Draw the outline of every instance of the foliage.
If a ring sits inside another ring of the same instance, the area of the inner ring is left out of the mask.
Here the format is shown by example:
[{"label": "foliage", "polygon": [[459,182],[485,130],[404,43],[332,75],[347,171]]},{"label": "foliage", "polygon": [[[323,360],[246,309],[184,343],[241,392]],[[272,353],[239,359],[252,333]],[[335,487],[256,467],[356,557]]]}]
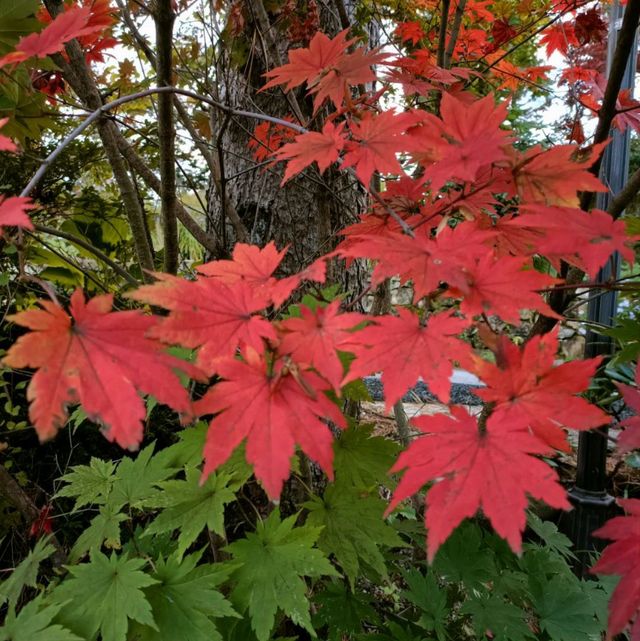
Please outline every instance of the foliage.
[{"label": "foliage", "polygon": [[[577,641],[625,632],[640,640],[640,595],[637,588],[637,498],[619,501],[628,515],[615,517],[593,534],[614,540],[592,568],[599,575],[621,575],[621,581],[577,579],[570,567],[577,560],[569,540],[540,512],[570,508],[554,457],[571,451],[566,429],[589,430],[610,422],[607,411],[624,401],[618,454],[640,447],[640,401],[636,313],[602,333],[621,344],[617,356],[558,363],[559,331],[578,288],[599,289],[592,281],[616,251],[631,277],[598,284],[638,298],[634,264],[639,227],[614,200],[608,211],[593,206],[593,196],[608,189],[597,176],[610,127],[640,129],[639,104],[600,73],[606,25],[600,3],[496,2],[380,2],[337,3],[341,26],[326,24],[317,2],[211,2],[206,16],[187,1],[158,0],[153,6],[97,0],[61,3],[9,0],[0,10],[0,153],[9,160],[0,197],[0,265],[3,289],[2,392],[10,442],[0,490],[28,518],[31,536],[40,537],[0,584],[1,641],[110,641],[331,639]],[[322,187],[338,198],[335,175],[364,199],[358,218],[347,227],[331,219],[316,246],[251,245],[247,222],[228,200],[226,188],[244,174],[225,174],[223,134],[233,117],[254,135],[248,152],[283,189]],[[524,103],[569,82],[566,110],[574,119],[563,144],[532,144],[532,126],[518,121]],[[257,69],[264,76],[254,102],[285,93],[290,113],[239,110],[221,84],[241,68],[250,92]],[[380,373],[386,410],[395,412],[397,436],[358,421],[358,402],[367,395],[362,378]],[[460,367],[482,379],[478,417],[455,398],[449,378]],[[420,379],[440,402],[436,415],[404,416],[403,397]],[[201,192],[205,164],[211,175],[207,200],[220,200],[222,228],[211,226]],[[355,263],[369,274],[367,289],[342,287]],[[36,460],[43,465],[46,505],[37,508],[29,492],[38,486]],[[538,63],[542,48],[565,58],[560,70]],[[54,473],[29,438],[31,426],[57,466]],[[155,48],[140,30],[147,16],[156,24]],[[76,105],[97,127],[76,130]],[[365,27],[390,34],[379,42],[364,42]],[[61,431],[69,441],[67,462],[57,455]],[[592,141],[583,132],[590,113],[598,119]],[[12,474],[31,455],[33,476]],[[291,271],[285,261],[295,253],[307,267]],[[393,282],[405,287],[405,300],[387,295]],[[141,75],[127,56],[144,56]],[[114,446],[95,438],[94,423]],[[239,241],[226,253],[231,228]]]}]

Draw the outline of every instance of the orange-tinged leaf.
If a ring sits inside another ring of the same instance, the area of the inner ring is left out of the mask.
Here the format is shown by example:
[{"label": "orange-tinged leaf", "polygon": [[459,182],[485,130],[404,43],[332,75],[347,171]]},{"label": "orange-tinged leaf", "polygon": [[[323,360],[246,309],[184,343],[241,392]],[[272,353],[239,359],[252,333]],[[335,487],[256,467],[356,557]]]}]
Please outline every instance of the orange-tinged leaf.
[{"label": "orange-tinged leaf", "polygon": [[493,237],[493,233],[481,230],[472,225],[462,224],[455,228],[445,227],[439,235],[432,239],[424,227],[417,229],[414,237],[382,229],[383,233],[374,234],[351,235],[339,246],[335,253],[343,257],[372,259],[379,261],[372,274],[372,284],[378,284],[387,278],[399,275],[402,282],[412,281],[415,301],[435,291],[442,282],[456,284],[466,279],[462,268],[467,264],[487,253],[489,249],[483,244]]},{"label": "orange-tinged leaf", "polygon": [[253,287],[259,288],[271,284],[273,274],[280,264],[287,250],[278,251],[273,240],[263,248],[253,245],[239,243],[234,246],[232,260],[220,260],[209,262],[198,267],[198,272],[207,276],[216,278],[227,284],[232,284],[242,280]]},{"label": "orange-tinged leaf", "polygon": [[319,259],[297,274],[280,279],[273,278],[273,274],[280,264],[287,250],[278,251],[273,240],[262,248],[257,246],[238,243],[234,248],[231,260],[218,260],[202,265],[197,269],[200,273],[229,285],[242,281],[246,283],[259,294],[265,297],[265,301],[270,301],[278,308],[304,279],[322,283],[325,279],[326,266],[323,258]]},{"label": "orange-tinged leaf", "polygon": [[285,83],[287,92],[303,83],[311,84],[315,82],[323,72],[333,67],[346,50],[355,41],[346,39],[348,30],[344,30],[331,39],[322,32],[317,32],[310,42],[308,48],[300,48],[289,50],[289,63],[269,71],[265,75],[269,80],[262,88],[262,90]]},{"label": "orange-tinged leaf", "polygon": [[522,202],[575,207],[579,205],[578,191],[606,191],[606,187],[590,172],[585,169],[590,166],[597,160],[594,156],[584,161],[575,161],[571,159],[577,150],[575,145],[559,145],[543,152],[539,147],[534,147],[525,154],[522,161],[515,170],[515,179],[518,191]]},{"label": "orange-tinged leaf", "polygon": [[391,511],[399,502],[415,493],[428,482],[434,482],[426,497],[425,523],[427,530],[428,561],[432,561],[439,547],[465,518],[473,517],[480,508],[499,535],[506,540],[515,552],[520,553],[529,495],[553,507],[567,509],[571,506],[554,470],[533,455],[548,454],[550,449],[528,432],[512,428],[509,422],[490,416],[483,431],[464,408],[454,407],[451,415],[421,416],[412,419],[411,423],[423,433],[399,457],[391,472],[406,470],[394,494],[387,512]]},{"label": "orange-tinged leaf", "polygon": [[345,140],[343,133],[344,123],[340,123],[337,127],[331,122],[326,122],[321,133],[310,132],[297,136],[294,141],[283,146],[273,155],[279,160],[289,160],[283,178],[282,185],[315,161],[321,173],[325,171],[329,166],[338,159],[340,152],[344,148]]},{"label": "orange-tinged leaf", "polygon": [[569,22],[556,22],[545,29],[541,38],[540,44],[545,46],[547,56],[551,56],[554,51],[558,51],[566,56],[570,47],[574,47],[580,45],[575,34],[574,25]]},{"label": "orange-tinged leaf", "polygon": [[199,375],[197,368],[164,353],[162,344],[146,336],[157,320],[138,311],[111,312],[113,296],[109,295],[98,296],[86,302],[81,291],[77,290],[71,297],[70,315],[53,302],[40,301],[41,308],[25,311],[12,316],[10,320],[33,331],[20,337],[2,361],[5,365],[18,368],[28,367],[37,369],[30,382],[27,393],[30,402],[29,415],[41,440],[51,439],[67,420],[67,404],[79,402],[89,418],[102,424],[107,439],[127,448],[136,448],[141,441],[146,410],[140,393],[152,394],[160,401],[185,414],[190,414],[190,398],[173,369],[180,369],[195,376]]},{"label": "orange-tinged leaf", "polygon": [[33,33],[21,38],[13,51],[0,58],[0,68],[7,65],[22,62],[32,57],[44,58],[49,55],[61,51],[64,47],[65,43],[73,39],[104,30],[104,25],[101,20],[91,21],[92,11],[91,6],[74,6],[59,14],[45,29],[38,33]]},{"label": "orange-tinged leaf", "polygon": [[561,259],[573,264],[587,272],[591,277],[595,278],[599,270],[616,250],[624,259],[633,265],[635,256],[632,246],[639,238],[627,235],[624,221],[615,219],[605,211],[594,209],[589,212],[571,208],[547,207],[539,205],[522,207],[520,216],[511,221],[511,226],[535,229],[543,236],[535,244],[536,252],[546,256],[555,264]]},{"label": "orange-tinged leaf", "polygon": [[204,452],[205,460],[203,480],[220,465],[226,461],[237,446],[246,439],[246,458],[254,467],[255,475],[262,483],[268,495],[273,499],[279,498],[284,482],[290,473],[290,465],[296,444],[322,468],[329,477],[333,477],[333,439],[328,425],[320,419],[328,418],[341,427],[345,426],[344,418],[336,406],[322,393],[330,388],[326,382],[313,372],[301,372],[290,359],[279,359],[273,364],[267,359],[271,356],[246,350],[244,361],[228,359],[219,364],[218,373],[224,380],[215,384],[194,406],[199,414],[220,414],[211,421]]},{"label": "orange-tinged leaf", "polygon": [[263,338],[276,339],[276,333],[271,324],[260,315],[253,315],[268,306],[268,300],[262,291],[241,280],[229,285],[214,279],[202,278],[196,281],[190,281],[166,274],[156,274],[157,283],[142,286],[128,297],[170,310],[170,315],[164,318],[150,331],[152,336],[168,343],[181,345],[188,348],[198,348],[197,365],[210,374],[214,372],[219,359],[233,355],[239,345],[248,345],[257,350],[263,350]]},{"label": "orange-tinged leaf", "polygon": [[309,84],[310,88],[310,93],[314,95],[314,114],[322,106],[326,98],[330,99],[337,109],[341,107],[350,87],[364,84],[373,81],[376,77],[371,67],[376,64],[384,62],[387,56],[375,50],[367,52],[360,46],[351,53],[342,55],[331,69],[316,81]]}]

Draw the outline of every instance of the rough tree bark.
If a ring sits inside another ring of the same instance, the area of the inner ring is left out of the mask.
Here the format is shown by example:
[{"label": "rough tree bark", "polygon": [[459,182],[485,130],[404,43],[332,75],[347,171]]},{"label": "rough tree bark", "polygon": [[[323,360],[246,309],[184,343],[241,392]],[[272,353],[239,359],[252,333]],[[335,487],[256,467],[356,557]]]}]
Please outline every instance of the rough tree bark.
[{"label": "rough tree bark", "polygon": [[[230,217],[224,202],[231,203],[243,227],[241,233],[252,243],[262,245],[273,239],[279,248],[289,246],[289,251],[283,265],[284,272],[299,270],[334,246],[338,239],[337,232],[355,219],[366,207],[364,192],[353,178],[341,172],[328,171],[322,177],[314,166],[281,187],[282,167],[268,168],[258,166],[248,146],[256,123],[212,113],[213,145],[217,147],[221,174],[217,184],[211,183],[208,212],[208,231],[221,239],[223,246],[228,253],[239,238],[238,227]],[[248,50],[242,66],[234,65],[228,46],[221,52],[213,91],[217,99],[234,107],[293,119],[306,126],[314,127],[312,103],[303,90],[286,93],[280,89],[258,92],[265,82],[263,73],[287,61],[287,50],[293,46],[307,46],[308,42],[292,41],[288,28],[292,22],[285,8],[293,3],[284,3],[278,14],[269,13],[261,0],[243,0],[241,5],[244,27],[237,37]],[[340,0],[316,5],[314,0],[294,3],[297,12],[309,12],[318,5],[319,29],[333,36],[343,28],[349,13]],[[337,269],[329,278],[340,281],[352,296],[361,291],[365,275],[359,265],[345,272]]]}]

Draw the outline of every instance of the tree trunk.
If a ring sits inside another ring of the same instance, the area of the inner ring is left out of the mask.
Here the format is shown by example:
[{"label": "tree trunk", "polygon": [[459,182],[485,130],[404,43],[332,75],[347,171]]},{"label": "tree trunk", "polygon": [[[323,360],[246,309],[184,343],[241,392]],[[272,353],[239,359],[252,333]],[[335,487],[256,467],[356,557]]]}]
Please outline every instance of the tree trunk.
[{"label": "tree trunk", "polygon": [[[337,232],[350,223],[366,208],[365,192],[352,176],[331,169],[321,176],[315,165],[281,187],[283,167],[279,165],[271,167],[259,166],[249,146],[256,123],[215,113],[212,117],[213,145],[217,147],[221,168],[220,183],[211,185],[208,210],[208,230],[221,238],[226,251],[230,251],[238,238],[237,229],[222,204],[228,199],[245,229],[248,242],[263,245],[272,239],[279,248],[290,247],[282,267],[285,274],[297,271],[334,247],[339,239]],[[242,4],[243,30],[236,38],[235,45],[222,52],[217,71],[217,99],[236,108],[294,120],[302,125],[317,128],[317,118],[312,121],[313,112],[311,100],[305,96],[305,87],[286,94],[280,87],[260,93],[259,88],[265,84],[264,72],[287,61],[287,50],[292,46],[308,46],[308,41],[291,41],[291,25],[297,17],[290,14],[303,11],[307,17],[316,5],[313,1],[292,3],[297,8],[286,17],[283,9],[278,15],[268,14],[261,0],[244,0]],[[351,297],[361,292],[364,275],[362,266],[357,264],[346,272],[334,267],[329,275],[332,281],[340,281]],[[340,12],[323,7],[318,14],[319,30],[334,36],[342,27]],[[244,47],[249,51],[241,65],[231,63],[233,52]]]}]

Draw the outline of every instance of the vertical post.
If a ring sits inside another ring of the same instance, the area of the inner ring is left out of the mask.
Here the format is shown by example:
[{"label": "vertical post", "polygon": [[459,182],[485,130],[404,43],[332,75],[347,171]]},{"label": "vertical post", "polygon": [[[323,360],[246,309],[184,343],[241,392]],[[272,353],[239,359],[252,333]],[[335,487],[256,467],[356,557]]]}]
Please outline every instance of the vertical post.
[{"label": "vertical post", "polygon": [[[607,425],[596,430],[579,434],[576,481],[568,496],[574,506],[571,521],[571,537],[575,545],[577,557],[576,571],[581,576],[587,573],[590,556],[596,545],[590,534],[609,518],[615,500],[606,490]],[[629,131],[622,132],[614,128],[611,133],[612,141],[605,150],[600,171],[600,179],[609,189],[597,197],[597,207],[606,210],[612,193],[617,193],[623,188],[627,178],[629,165]],[[588,304],[587,319],[602,325],[612,326],[617,309],[617,293],[613,291],[592,290]],[[613,341],[588,329],[585,347],[585,356],[589,358],[601,355],[610,355],[613,348]],[[623,6],[616,0],[611,7],[607,67],[609,67],[615,48],[623,14]],[[637,42],[634,42],[622,83],[621,89],[633,89],[635,79]],[[596,281],[604,282],[619,275],[619,255],[615,252],[598,274]]]}]

